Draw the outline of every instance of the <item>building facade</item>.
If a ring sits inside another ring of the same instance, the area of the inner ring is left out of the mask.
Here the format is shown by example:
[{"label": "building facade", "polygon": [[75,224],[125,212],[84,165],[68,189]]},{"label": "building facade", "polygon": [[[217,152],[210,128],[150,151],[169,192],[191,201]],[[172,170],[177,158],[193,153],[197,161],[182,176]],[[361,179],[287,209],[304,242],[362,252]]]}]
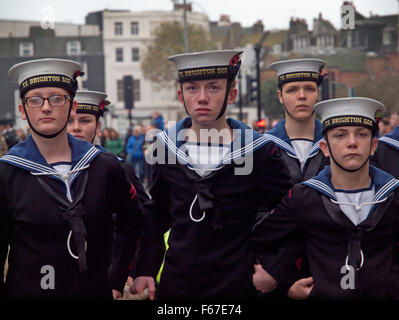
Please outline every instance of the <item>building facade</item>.
[{"label": "building facade", "polygon": [[[186,115],[178,100],[174,84],[166,88],[161,87],[147,79],[145,79],[141,68],[141,64],[147,49],[154,38],[153,32],[161,22],[172,22],[177,21],[183,23],[183,10],[179,9],[171,11],[147,11],[139,12],[108,10],[90,13],[86,17],[86,23],[99,25],[102,32],[104,46],[105,76],[105,89],[111,104],[110,111],[106,116],[107,125],[117,129],[121,134],[125,133],[129,126],[128,110],[124,107],[124,91],[123,80],[124,76],[133,76],[134,107],[131,112],[133,124],[140,123],[148,123],[153,112],[160,112],[166,121],[179,119]],[[209,33],[209,24],[208,17],[201,13],[187,11],[187,23],[197,25]]]},{"label": "building facade", "polygon": [[17,84],[8,79],[8,70],[15,64],[29,60],[45,58],[55,58],[75,60],[81,63],[85,74],[82,78],[80,84],[80,89],[85,89],[99,91],[104,91],[105,87],[104,76],[104,59],[102,41],[100,30],[98,26],[67,24],[60,24],[56,23],[53,28],[44,28],[40,22],[32,21],[20,21],[0,20],[0,92],[2,99],[0,102],[0,122],[5,123],[9,122],[14,123],[16,127],[22,128],[26,128],[26,122],[21,120],[18,108],[20,101]]}]

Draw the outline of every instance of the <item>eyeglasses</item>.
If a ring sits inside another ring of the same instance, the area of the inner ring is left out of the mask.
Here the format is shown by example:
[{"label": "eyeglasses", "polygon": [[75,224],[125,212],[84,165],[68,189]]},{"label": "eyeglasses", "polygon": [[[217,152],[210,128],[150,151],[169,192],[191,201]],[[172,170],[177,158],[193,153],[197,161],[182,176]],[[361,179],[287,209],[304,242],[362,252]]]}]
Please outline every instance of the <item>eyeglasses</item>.
[{"label": "eyeglasses", "polygon": [[25,98],[24,101],[30,108],[39,108],[43,106],[44,105],[44,101],[47,100],[49,104],[53,107],[59,107],[64,106],[67,100],[71,100],[70,96],[64,95],[53,95],[46,98],[39,96],[34,96]]}]

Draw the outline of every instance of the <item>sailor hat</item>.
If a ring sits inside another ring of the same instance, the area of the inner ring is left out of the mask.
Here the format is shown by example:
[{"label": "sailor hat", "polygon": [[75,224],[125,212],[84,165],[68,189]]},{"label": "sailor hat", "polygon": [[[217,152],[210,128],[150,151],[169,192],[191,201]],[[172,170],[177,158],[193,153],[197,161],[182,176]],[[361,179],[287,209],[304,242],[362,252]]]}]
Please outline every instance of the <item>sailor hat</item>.
[{"label": "sailor hat", "polygon": [[63,88],[69,92],[73,96],[75,95],[77,88],[77,83],[76,78],[81,75],[83,75],[80,63],[70,60],[50,58],[45,59],[31,60],[17,64],[9,69],[8,74],[11,79],[17,82],[19,86],[20,96],[23,97],[27,91],[41,87],[58,87]]},{"label": "sailor hat", "polygon": [[102,92],[83,90],[78,90],[76,93],[75,99],[77,102],[77,108],[76,113],[87,113],[95,115],[97,119],[102,116],[103,116],[105,111],[107,111],[106,106],[111,103],[107,100],[105,100],[108,95]]},{"label": "sailor hat", "polygon": [[321,118],[323,129],[323,133],[327,131],[328,129],[340,126],[361,126],[369,128],[376,134],[378,130],[378,126],[377,122],[380,114],[384,113],[385,107],[381,102],[373,99],[362,97],[349,97],[347,98],[341,98],[322,101],[315,104],[315,111]]},{"label": "sailor hat", "polygon": [[176,64],[178,71],[178,78],[180,83],[189,81],[204,80],[218,78],[226,78],[230,80],[234,80],[238,72],[241,63],[240,56],[244,51],[239,50],[217,50],[213,51],[210,51],[187,53],[170,56],[168,59]]},{"label": "sailor hat", "polygon": [[326,64],[325,60],[317,59],[306,58],[302,59],[294,59],[276,62],[272,63],[269,67],[277,72],[278,85],[279,87],[288,82],[303,81],[313,81],[320,84],[323,78],[321,74],[321,70]]}]

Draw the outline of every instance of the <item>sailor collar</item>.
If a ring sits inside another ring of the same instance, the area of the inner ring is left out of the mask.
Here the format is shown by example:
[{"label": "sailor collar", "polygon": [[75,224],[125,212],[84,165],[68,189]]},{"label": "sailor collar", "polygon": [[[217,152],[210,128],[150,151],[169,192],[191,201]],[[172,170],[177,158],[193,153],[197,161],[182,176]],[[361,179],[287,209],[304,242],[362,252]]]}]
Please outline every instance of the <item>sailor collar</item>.
[{"label": "sailor collar", "polygon": [[380,137],[378,141],[386,144],[394,148],[399,150],[399,126],[396,126],[393,130],[393,131],[388,134],[381,137]]},{"label": "sailor collar", "polygon": [[[60,180],[59,174],[53,167],[49,165],[39,151],[31,135],[28,135],[27,139],[11,148],[0,160],[30,172],[37,175],[43,174]],[[72,150],[70,175],[68,175],[68,181],[70,185],[73,182],[82,170],[87,167],[90,163],[100,152],[96,147],[92,146],[89,142],[78,139],[69,134],[67,134],[68,142]]]},{"label": "sailor collar", "polygon": [[[371,182],[375,188],[375,193],[372,201],[374,203],[370,211],[370,212],[374,209],[376,204],[383,201],[387,196],[399,186],[399,181],[389,174],[371,165],[370,164],[369,173],[371,178]],[[331,166],[327,166],[316,176],[301,183],[323,194],[332,200],[337,201],[334,190],[335,190],[331,182]]]},{"label": "sailor collar", "polygon": [[[287,120],[283,119],[272,129],[263,135],[267,139],[274,142],[277,146],[286,151],[290,156],[294,158],[298,158],[294,149],[286,132],[285,125],[286,121]],[[322,126],[319,120],[315,119],[315,126],[314,139],[312,147],[310,152],[308,158],[312,157],[318,153],[319,149],[319,143],[324,139],[322,135]]]},{"label": "sailor collar", "polygon": [[[260,134],[241,122],[227,117],[226,121],[228,125],[233,131],[233,141],[231,144],[231,150],[223,158],[216,168],[220,168],[225,165],[230,163],[236,159],[248,156],[264,145],[271,141],[266,139]],[[184,129],[190,129],[193,121],[188,117],[178,122],[175,126],[173,126],[158,134],[158,138],[168,150],[170,153],[175,154],[180,164],[186,165],[191,168],[193,168],[190,157],[188,156],[187,149],[185,146],[185,138]]]}]

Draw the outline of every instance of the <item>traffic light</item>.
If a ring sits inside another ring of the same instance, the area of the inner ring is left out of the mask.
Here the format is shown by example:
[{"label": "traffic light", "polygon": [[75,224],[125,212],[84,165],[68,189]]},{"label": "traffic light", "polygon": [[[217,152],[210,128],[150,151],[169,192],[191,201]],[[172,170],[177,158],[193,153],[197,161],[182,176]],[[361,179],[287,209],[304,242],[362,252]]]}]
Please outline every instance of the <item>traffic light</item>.
[{"label": "traffic light", "polygon": [[254,79],[249,76],[247,76],[247,82],[246,80],[247,85],[247,89],[248,101],[250,102],[255,101],[257,100],[258,88],[258,83],[256,78]]},{"label": "traffic light", "polygon": [[124,76],[123,81],[124,97],[125,109],[133,109],[134,107],[134,102],[133,77],[131,76]]}]

